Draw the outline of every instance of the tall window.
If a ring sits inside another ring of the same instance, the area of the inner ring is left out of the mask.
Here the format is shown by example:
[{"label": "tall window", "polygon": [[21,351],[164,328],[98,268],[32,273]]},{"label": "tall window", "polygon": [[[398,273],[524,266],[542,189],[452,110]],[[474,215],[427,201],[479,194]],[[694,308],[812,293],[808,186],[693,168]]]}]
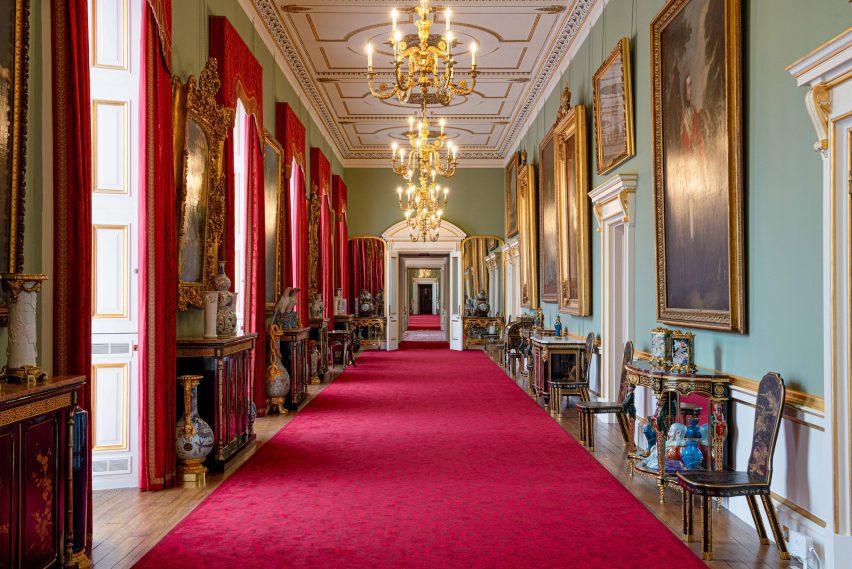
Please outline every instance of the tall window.
[{"label": "tall window", "polygon": [[245,320],[247,297],[247,269],[248,235],[249,231],[248,222],[248,150],[247,146],[248,116],[241,101],[238,99],[236,108],[235,125],[233,130],[234,142],[234,267],[235,273],[233,277],[234,290],[237,294],[235,311],[237,319],[237,325],[236,334],[242,334],[245,330]]}]

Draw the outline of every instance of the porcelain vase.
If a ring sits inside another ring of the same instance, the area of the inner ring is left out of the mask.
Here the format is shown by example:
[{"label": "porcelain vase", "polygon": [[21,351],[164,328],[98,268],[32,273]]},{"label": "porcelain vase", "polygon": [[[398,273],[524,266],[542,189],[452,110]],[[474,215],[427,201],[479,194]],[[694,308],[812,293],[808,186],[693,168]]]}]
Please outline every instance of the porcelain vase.
[{"label": "porcelain vase", "polygon": [[204,376],[198,375],[185,375],[179,377],[178,381],[183,385],[184,407],[184,414],[178,421],[176,425],[176,455],[181,464],[178,470],[183,479],[184,483],[194,483],[201,486],[206,480],[206,468],[202,463],[212,450],[214,442],[214,433],[210,426],[198,414],[198,385]]},{"label": "porcelain vase", "polygon": [[686,445],[681,451],[681,459],[686,469],[691,470],[699,468],[703,459],[703,455],[699,447],[701,439],[701,433],[696,418],[689,419],[690,424],[687,429],[685,437]]},{"label": "porcelain vase", "polygon": [[204,321],[205,325],[204,338],[217,338],[217,323],[218,301],[219,293],[215,291],[204,292]]},{"label": "porcelain vase", "polygon": [[285,397],[289,394],[291,385],[291,378],[288,370],[284,367],[278,341],[275,335],[270,332],[269,353],[269,362],[266,371],[264,386],[266,401],[266,414],[270,414],[274,411],[284,414],[287,411],[284,405]]},{"label": "porcelain vase", "polygon": [[32,381],[43,378],[44,374],[37,365],[37,304],[42,282],[48,278],[44,275],[36,274],[3,273],[3,289],[7,292],[8,312],[8,338],[6,376],[9,381]]},{"label": "porcelain vase", "polygon": [[234,292],[218,292],[217,326],[217,335],[221,337],[228,337],[235,335],[237,321],[235,310],[238,295]]}]

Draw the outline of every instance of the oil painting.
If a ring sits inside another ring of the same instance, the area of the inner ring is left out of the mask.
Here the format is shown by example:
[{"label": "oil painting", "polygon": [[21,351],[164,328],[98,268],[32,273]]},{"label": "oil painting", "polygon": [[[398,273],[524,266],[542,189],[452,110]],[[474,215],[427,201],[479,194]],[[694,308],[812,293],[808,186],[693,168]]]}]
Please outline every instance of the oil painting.
[{"label": "oil painting", "polygon": [[507,237],[512,237],[518,234],[519,228],[518,224],[517,199],[518,153],[514,153],[511,158],[505,169],[505,229]]},{"label": "oil painting", "polygon": [[667,323],[745,332],[744,269],[744,218],[741,143],[741,88],[739,0],[670,0],[652,23],[652,43],[655,151],[654,155],[658,309],[658,320]]},{"label": "oil painting", "polygon": [[559,298],[560,278],[559,255],[558,214],[558,197],[556,181],[556,146],[552,128],[540,143],[539,151],[539,297],[542,302],[556,303]]},{"label": "oil painting", "polygon": [[597,157],[597,171],[600,175],[608,172],[635,154],[633,123],[632,92],[628,38],[623,36],[593,77],[595,134]]},{"label": "oil painting", "polygon": [[283,236],[280,221],[283,217],[281,213],[284,183],[283,176],[283,149],[268,132],[266,136],[264,159],[264,195],[265,229],[266,303],[268,308],[272,309],[279,295],[280,269],[280,253],[282,245],[281,241]]},{"label": "oil painting", "polygon": [[187,123],[186,144],[187,144],[185,174],[185,199],[183,207],[179,241],[180,281],[187,283],[203,283],[203,266],[205,255],[205,235],[208,191],[209,187],[208,170],[209,147],[205,133],[195,121],[190,119]]}]

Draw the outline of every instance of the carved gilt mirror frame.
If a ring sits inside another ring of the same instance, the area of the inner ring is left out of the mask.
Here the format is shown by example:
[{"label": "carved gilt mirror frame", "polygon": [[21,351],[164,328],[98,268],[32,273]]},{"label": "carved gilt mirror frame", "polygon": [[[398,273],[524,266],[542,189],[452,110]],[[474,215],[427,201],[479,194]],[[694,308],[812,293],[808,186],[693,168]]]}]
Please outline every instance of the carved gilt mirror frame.
[{"label": "carved gilt mirror frame", "polygon": [[319,189],[316,184],[313,184],[308,202],[308,259],[309,293],[309,301],[319,290],[320,276],[319,272],[320,224],[321,206]]},{"label": "carved gilt mirror frame", "polygon": [[586,115],[584,105],[570,106],[570,92],[566,87],[553,131],[557,148],[556,180],[558,203],[560,285],[558,303],[560,312],[580,316],[589,316],[591,307],[590,298],[591,283],[590,274],[590,233],[587,158]]},{"label": "carved gilt mirror frame", "polygon": [[[0,20],[8,22],[11,33],[4,37],[5,44],[0,46],[0,207],[4,208],[0,215],[0,271],[16,273],[22,272],[24,263],[24,215],[26,183],[25,179],[27,127],[29,24],[30,0],[8,0],[0,4]],[[8,312],[4,299],[0,299],[0,326],[7,326]]]},{"label": "carved gilt mirror frame", "polygon": [[[500,305],[495,312],[495,316],[502,316],[505,312],[506,301],[505,296],[505,282],[506,278],[503,259],[504,254],[502,249],[505,243],[502,237],[491,235],[474,235],[463,239],[461,245],[461,258],[463,291],[466,298],[470,292],[472,299],[480,291],[475,290],[467,291],[468,285],[465,274],[470,268],[469,263],[474,262],[470,258],[474,253],[472,243],[484,241],[484,245],[479,252],[482,256],[482,268],[487,272],[500,272],[498,283],[499,293],[495,296]],[[489,302],[493,300],[490,289],[482,289],[488,294]]]},{"label": "carved gilt mirror frame", "polygon": [[[267,281],[266,292],[266,311],[271,312],[281,293],[282,257],[281,253],[285,242],[284,227],[282,223],[284,216],[285,193],[287,189],[287,183],[284,148],[276,141],[272,134],[267,131],[265,135],[264,169],[265,233],[266,274],[273,277],[272,287]],[[270,237],[273,232],[272,245],[273,251],[269,251],[270,243]]]},{"label": "carved gilt mirror frame", "polygon": [[527,163],[527,153],[525,149],[521,154],[518,169],[517,191],[518,195],[518,208],[519,240],[521,264],[521,306],[525,308],[534,309],[538,307],[538,271],[537,256],[538,252],[537,239],[537,209],[535,189],[535,177],[534,166]]},{"label": "carved gilt mirror frame", "polygon": [[223,237],[226,193],[223,166],[224,142],[233,121],[233,111],[217,104],[215,97],[220,87],[216,58],[207,61],[196,86],[196,79],[191,75],[183,86],[176,77],[173,82],[175,135],[176,185],[178,192],[178,274],[179,280],[178,309],[182,311],[191,307],[203,309],[203,292],[212,289],[211,281],[217,273],[218,249]]}]

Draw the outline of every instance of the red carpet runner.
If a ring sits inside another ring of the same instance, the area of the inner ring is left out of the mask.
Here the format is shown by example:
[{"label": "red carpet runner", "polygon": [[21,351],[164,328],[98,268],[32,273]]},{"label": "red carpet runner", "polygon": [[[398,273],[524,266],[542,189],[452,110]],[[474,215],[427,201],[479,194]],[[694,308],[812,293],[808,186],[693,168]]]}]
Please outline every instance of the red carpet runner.
[{"label": "red carpet runner", "polygon": [[189,515],[145,556],[139,566],[161,569],[165,567],[412,568],[697,568],[706,566],[569,435],[480,352],[370,351],[358,358],[358,368],[348,370]]},{"label": "red carpet runner", "polygon": [[410,315],[408,318],[408,330],[440,330],[440,315]]}]

